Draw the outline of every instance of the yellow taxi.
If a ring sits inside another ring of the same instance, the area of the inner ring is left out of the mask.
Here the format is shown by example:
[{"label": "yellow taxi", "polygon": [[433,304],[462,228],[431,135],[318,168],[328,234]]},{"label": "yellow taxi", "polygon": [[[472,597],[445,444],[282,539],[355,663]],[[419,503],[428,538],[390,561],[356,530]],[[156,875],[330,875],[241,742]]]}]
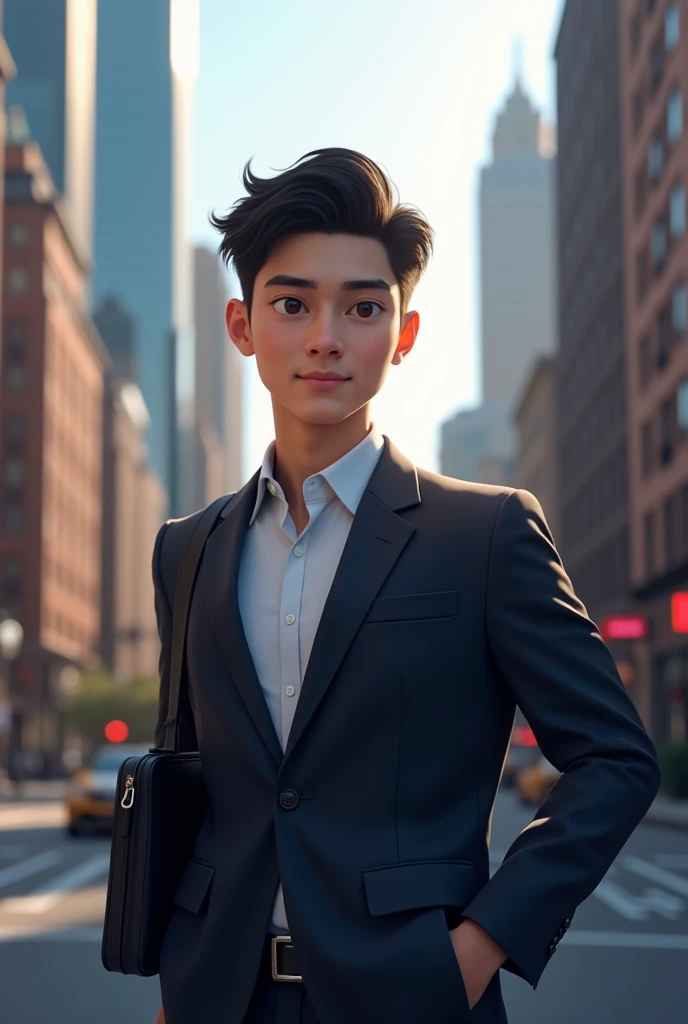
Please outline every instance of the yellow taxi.
[{"label": "yellow taxi", "polygon": [[66,798],[67,824],[67,831],[70,836],[76,836],[101,830],[110,830],[112,826],[117,777],[120,765],[128,756],[145,754],[151,746],[117,743],[105,744],[96,750],[89,763],[75,770]]},{"label": "yellow taxi", "polygon": [[540,756],[536,763],[522,768],[515,774],[515,790],[522,803],[539,806],[543,801],[560,776],[559,772],[544,756]]}]

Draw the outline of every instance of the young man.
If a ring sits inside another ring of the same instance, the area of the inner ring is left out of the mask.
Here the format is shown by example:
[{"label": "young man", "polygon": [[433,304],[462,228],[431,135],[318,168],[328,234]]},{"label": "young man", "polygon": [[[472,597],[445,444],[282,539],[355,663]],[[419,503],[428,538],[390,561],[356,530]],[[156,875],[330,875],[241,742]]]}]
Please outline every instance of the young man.
[{"label": "young man", "polygon": [[[207,545],[193,600],[188,633],[189,698],[180,720],[184,748],[200,750],[211,805],[177,895],[161,958],[161,983],[166,1024],[462,1024],[504,1024],[499,968],[510,970],[535,987],[579,905],[594,889],[652,802],[659,776],[655,752],[595,625],[571,587],[539,504],[530,492],[451,479],[416,468],[371,421],[370,404],[391,368],[400,366],[413,349],[420,321],[409,300],[431,252],[432,232],[418,211],[394,204],[389,181],[372,161],[350,150],[327,148],[268,180],[245,171],[246,196],[214,224],[223,235],[220,252],[235,265],[243,295],[227,305],[228,336],[244,356],[253,357],[272,398],[275,434],[261,468],[232,499]],[[491,814],[518,703],[546,756],[562,774],[533,821],[513,843],[491,880],[488,853]],[[161,713],[155,740],[164,737],[175,577],[196,514],[160,529],[153,562],[161,653]]]}]

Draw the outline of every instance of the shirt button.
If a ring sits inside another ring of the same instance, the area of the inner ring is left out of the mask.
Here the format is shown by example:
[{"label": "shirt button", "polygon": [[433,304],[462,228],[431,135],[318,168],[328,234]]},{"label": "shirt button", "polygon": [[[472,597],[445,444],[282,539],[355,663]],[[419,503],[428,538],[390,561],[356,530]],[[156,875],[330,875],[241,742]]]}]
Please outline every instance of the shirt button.
[{"label": "shirt button", "polygon": [[294,549],[294,553],[296,557],[301,557],[303,554],[303,548],[299,546]]},{"label": "shirt button", "polygon": [[288,686],[287,686],[285,691],[287,696],[290,697],[294,696],[295,692],[295,687],[291,685],[290,685]]},{"label": "shirt button", "polygon": [[295,615],[294,615],[290,613],[285,618],[285,620],[286,624],[290,625],[294,623],[295,621]]}]

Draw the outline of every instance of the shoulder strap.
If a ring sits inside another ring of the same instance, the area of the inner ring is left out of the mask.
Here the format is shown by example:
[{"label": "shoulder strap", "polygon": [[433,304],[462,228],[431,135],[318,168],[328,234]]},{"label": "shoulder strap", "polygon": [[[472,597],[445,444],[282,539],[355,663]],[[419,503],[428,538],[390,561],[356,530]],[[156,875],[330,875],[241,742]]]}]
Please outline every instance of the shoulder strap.
[{"label": "shoulder strap", "polygon": [[225,496],[217,499],[208,506],[199,518],[186,544],[182,557],[175,590],[173,617],[173,628],[168,713],[165,723],[166,729],[163,750],[175,752],[178,744],[178,712],[184,666],[186,638],[191,599],[205,545],[222,512],[233,496]]}]

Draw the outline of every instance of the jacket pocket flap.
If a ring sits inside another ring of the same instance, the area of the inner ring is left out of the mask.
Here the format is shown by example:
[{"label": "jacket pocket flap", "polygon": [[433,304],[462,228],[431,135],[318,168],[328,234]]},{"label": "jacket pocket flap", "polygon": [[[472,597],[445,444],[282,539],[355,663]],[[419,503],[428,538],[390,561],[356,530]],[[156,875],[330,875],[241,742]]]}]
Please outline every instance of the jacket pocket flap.
[{"label": "jacket pocket flap", "polygon": [[377,868],[364,871],[363,877],[369,911],[375,916],[409,910],[442,906],[465,908],[476,893],[476,875],[473,863],[462,861],[425,861]]},{"label": "jacket pocket flap", "polygon": [[455,615],[457,610],[457,591],[452,591],[438,592],[379,597],[373,602],[364,622],[372,622],[447,617]]},{"label": "jacket pocket flap", "polygon": [[198,860],[192,859],[188,863],[176,892],[173,902],[175,906],[179,906],[193,913],[197,913],[201,908],[209,889],[215,872],[214,868]]}]

